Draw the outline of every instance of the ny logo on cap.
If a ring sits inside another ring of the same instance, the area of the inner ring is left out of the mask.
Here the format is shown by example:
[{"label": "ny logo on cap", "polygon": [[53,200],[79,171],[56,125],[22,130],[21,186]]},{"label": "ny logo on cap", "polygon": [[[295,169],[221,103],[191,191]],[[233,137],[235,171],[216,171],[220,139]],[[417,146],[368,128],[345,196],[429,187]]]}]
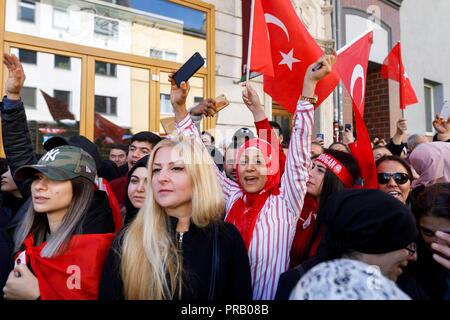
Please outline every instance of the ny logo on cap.
[{"label": "ny logo on cap", "polygon": [[56,156],[61,153],[59,149],[54,149],[50,151],[42,158],[42,160],[47,162],[48,161],[55,161]]}]

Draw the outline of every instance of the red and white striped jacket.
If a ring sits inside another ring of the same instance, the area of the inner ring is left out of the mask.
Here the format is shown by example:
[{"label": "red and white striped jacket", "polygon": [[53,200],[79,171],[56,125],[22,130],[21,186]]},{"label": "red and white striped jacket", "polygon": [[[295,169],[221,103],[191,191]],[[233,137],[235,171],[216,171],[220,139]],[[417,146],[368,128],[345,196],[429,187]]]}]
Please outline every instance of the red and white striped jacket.
[{"label": "red and white striped jacket", "polygon": [[[293,123],[293,127],[285,171],[281,178],[280,194],[276,196],[271,195],[267,200],[258,217],[249,250],[249,257],[252,276],[253,296],[254,300],[270,300],[274,298],[278,284],[279,276],[288,269],[292,242],[295,234],[296,224],[303,206],[306,192],[306,184],[308,177],[308,171],[311,163],[310,156],[311,134],[313,125],[314,109],[310,103],[302,101],[298,104]],[[231,209],[235,201],[244,195],[237,183],[229,179],[217,169],[217,175],[224,192],[227,212]],[[185,135],[195,135],[201,143],[201,139],[198,132],[189,115],[176,125],[178,133]]]}]

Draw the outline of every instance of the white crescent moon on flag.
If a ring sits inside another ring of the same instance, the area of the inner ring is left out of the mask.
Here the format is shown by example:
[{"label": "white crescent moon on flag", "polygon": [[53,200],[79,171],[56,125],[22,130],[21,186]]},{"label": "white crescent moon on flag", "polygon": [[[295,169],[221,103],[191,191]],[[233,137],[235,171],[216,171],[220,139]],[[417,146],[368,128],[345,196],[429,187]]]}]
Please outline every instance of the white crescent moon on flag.
[{"label": "white crescent moon on flag", "polygon": [[283,30],[287,37],[288,41],[289,41],[289,34],[287,29],[283,22],[276,17],[270,14],[266,13],[265,15],[264,13],[266,24],[267,24],[271,23],[277,26]]},{"label": "white crescent moon on flag", "polygon": [[356,65],[353,71],[351,79],[351,88],[350,93],[352,97],[352,99],[354,99],[354,95],[353,95],[355,83],[360,77],[362,81],[362,91],[361,100],[359,104],[358,103],[358,107],[362,104],[364,96],[365,84],[365,80],[364,71],[363,67],[359,64],[357,65]]}]

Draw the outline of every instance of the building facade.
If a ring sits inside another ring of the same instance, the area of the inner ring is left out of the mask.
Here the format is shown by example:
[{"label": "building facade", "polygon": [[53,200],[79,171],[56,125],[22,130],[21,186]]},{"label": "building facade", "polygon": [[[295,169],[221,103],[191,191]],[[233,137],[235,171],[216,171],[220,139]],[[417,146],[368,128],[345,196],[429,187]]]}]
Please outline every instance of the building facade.
[{"label": "building facade", "polygon": [[[159,120],[172,116],[169,97],[170,89],[167,79],[169,72],[177,69],[196,51],[200,52],[207,62],[191,80],[190,106],[206,97],[214,97],[224,93],[232,104],[216,116],[203,122],[203,129],[212,130],[217,137],[218,144],[226,144],[236,129],[243,127],[254,129],[251,115],[242,102],[242,89],[237,82],[240,78],[242,50],[242,18],[241,1],[195,0],[142,0],[138,1],[116,0],[6,0],[0,2],[0,40],[5,51],[16,54],[23,63],[27,78],[22,94],[33,141],[38,152],[43,152],[42,143],[55,134],[69,136],[79,132],[94,141],[101,147],[137,132],[144,130],[165,134]],[[311,33],[324,48],[334,46],[332,28],[332,7],[330,1],[292,0],[295,9]],[[263,101],[268,116],[281,123],[287,137],[290,132],[290,115],[263,93],[262,78],[252,81]],[[332,138],[333,97],[330,97],[316,114],[316,131],[324,133],[328,140]],[[0,70],[3,90],[7,69]],[[57,108],[64,109],[62,113],[55,112]]]},{"label": "building facade", "polygon": [[450,22],[448,18],[450,11],[450,2],[445,0],[436,0],[431,3],[418,0],[404,0],[400,12],[401,38],[404,64],[416,93],[419,103],[408,107],[405,111],[405,115],[408,122],[410,134],[426,134],[430,136],[434,134],[432,124],[435,114],[440,114],[444,101],[450,101],[450,66],[445,59],[450,56],[450,39],[447,33],[450,27]]}]

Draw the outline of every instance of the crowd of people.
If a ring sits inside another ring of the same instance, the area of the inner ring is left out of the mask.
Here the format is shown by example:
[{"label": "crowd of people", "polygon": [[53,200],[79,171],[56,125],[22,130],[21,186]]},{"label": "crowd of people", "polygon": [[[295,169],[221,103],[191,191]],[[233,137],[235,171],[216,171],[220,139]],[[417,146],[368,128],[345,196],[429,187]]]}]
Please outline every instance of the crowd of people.
[{"label": "crowd of people", "polygon": [[202,117],[216,115],[215,99],[207,99],[190,109],[186,104],[190,89],[189,82],[182,82],[178,87],[170,74],[171,98],[177,131],[165,137],[146,131],[134,134],[128,145],[112,144],[108,159],[102,159],[96,145],[84,136],[54,137],[44,143],[46,154],[39,156],[33,150],[21,93],[26,78],[21,63],[14,55],[4,54],[3,61],[8,70],[4,97],[0,105],[3,145],[6,158],[0,160],[1,185],[0,202],[0,286],[4,292],[1,299],[16,300],[237,300],[395,299],[410,300],[450,300],[450,119],[435,118],[433,124],[437,132],[432,141],[425,135],[408,135],[407,120],[400,119],[394,136],[387,142],[375,136],[372,147],[378,186],[375,190],[366,188],[354,146],[358,142],[350,128],[346,128],[343,142],[335,142],[326,148],[322,140],[313,138],[314,106],[311,102],[317,83],[332,71],[336,57],[328,54],[320,59],[321,68],[309,67],[304,79],[302,94],[293,118],[290,139],[286,142],[279,124],[268,120],[257,93],[249,82],[244,85],[242,98],[255,123],[256,135],[248,128],[241,128],[231,137],[226,148],[219,150],[211,133],[199,130]]}]

